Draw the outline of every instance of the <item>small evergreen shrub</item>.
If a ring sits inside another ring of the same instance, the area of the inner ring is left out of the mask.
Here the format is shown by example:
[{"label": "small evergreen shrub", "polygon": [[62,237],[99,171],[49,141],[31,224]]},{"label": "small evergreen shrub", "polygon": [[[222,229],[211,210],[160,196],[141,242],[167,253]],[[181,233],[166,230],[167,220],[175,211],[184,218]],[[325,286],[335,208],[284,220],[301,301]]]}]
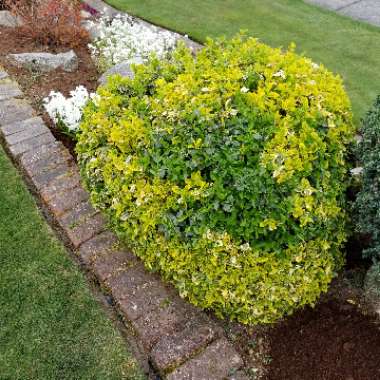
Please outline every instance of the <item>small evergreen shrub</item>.
[{"label": "small evergreen shrub", "polygon": [[375,102],[374,106],[367,114],[363,121],[361,130],[362,140],[358,147],[358,159],[363,169],[362,174],[362,187],[356,199],[356,209],[358,217],[357,222],[358,231],[365,237],[370,239],[369,247],[363,251],[364,257],[376,260],[380,260],[380,95]]},{"label": "small evergreen shrub", "polygon": [[240,35],[231,40],[209,40],[206,46],[195,58],[185,46],[178,47],[169,61],[151,58],[147,65],[135,66],[135,80],[112,77],[107,85],[99,89],[97,104],[91,103],[85,108],[77,149],[82,172],[95,205],[107,213],[115,228],[151,270],[158,271],[194,304],[244,323],[273,322],[304,304],[312,304],[327,287],[343,260],[340,248],[346,237],[344,208],[347,170],[345,160],[346,148],[353,136],[350,105],[340,80],[325,69],[294,53],[292,48],[286,53]]}]

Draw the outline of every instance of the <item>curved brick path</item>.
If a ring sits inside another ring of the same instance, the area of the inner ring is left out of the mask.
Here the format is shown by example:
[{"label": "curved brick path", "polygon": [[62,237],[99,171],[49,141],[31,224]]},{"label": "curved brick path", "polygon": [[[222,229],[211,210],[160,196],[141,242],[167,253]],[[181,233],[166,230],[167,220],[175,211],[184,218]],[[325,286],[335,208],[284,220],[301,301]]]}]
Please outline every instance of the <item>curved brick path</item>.
[{"label": "curved brick path", "polygon": [[17,84],[0,68],[0,136],[5,149],[23,173],[32,190],[39,196],[44,207],[68,244],[86,268],[110,297],[125,323],[132,328],[147,358],[156,371],[165,379],[176,380],[198,380],[247,379],[246,375],[240,370],[244,364],[240,356],[226,338],[221,327],[200,310],[181,299],[175,290],[162,282],[158,276],[147,272],[141,262],[131,253],[121,247],[115,235],[107,230],[103,217],[91,207],[88,194],[81,186],[78,168],[68,150],[56,140],[41,118],[36,116],[35,111],[22,97],[22,92]]}]

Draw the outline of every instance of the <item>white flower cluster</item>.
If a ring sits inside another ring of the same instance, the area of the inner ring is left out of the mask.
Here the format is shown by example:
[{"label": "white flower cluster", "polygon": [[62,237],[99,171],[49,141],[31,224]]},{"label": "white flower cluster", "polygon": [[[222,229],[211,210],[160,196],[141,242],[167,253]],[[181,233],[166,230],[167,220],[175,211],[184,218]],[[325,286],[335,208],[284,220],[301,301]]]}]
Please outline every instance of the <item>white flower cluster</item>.
[{"label": "white flower cluster", "polygon": [[61,93],[52,91],[43,101],[45,110],[56,125],[64,129],[69,133],[74,133],[78,131],[80,122],[82,118],[83,109],[90,98],[96,101],[97,95],[95,94],[90,94],[84,86],[78,86],[76,89],[70,92],[71,97],[67,98]]},{"label": "white flower cluster", "polygon": [[177,41],[176,35],[168,31],[164,31],[154,26],[149,26],[126,15],[118,15],[111,21],[106,18],[101,18],[97,25],[96,25],[98,36],[89,46],[92,56],[98,64],[99,68],[105,71],[112,66],[125,61],[138,62],[142,62],[148,58],[154,52],[158,57],[162,57],[169,52],[174,49]]}]

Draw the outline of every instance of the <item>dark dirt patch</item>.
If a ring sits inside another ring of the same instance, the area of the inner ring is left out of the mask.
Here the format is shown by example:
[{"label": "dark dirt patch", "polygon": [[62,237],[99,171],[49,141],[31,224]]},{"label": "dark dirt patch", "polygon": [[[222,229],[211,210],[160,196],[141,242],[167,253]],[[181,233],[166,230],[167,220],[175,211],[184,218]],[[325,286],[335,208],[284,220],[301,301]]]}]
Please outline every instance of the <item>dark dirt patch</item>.
[{"label": "dark dirt patch", "polygon": [[315,309],[309,307],[304,309],[267,332],[271,348],[270,352],[271,362],[268,369],[268,380],[375,380],[380,379],[380,324],[370,317],[362,314],[358,309],[359,302],[353,294],[341,293],[341,299],[332,298],[323,300]]},{"label": "dark dirt patch", "polygon": [[87,41],[83,41],[83,45],[74,49],[79,59],[79,67],[77,71],[73,73],[68,73],[61,70],[56,70],[49,73],[42,73],[26,69],[18,68],[8,62],[6,56],[11,53],[38,52],[45,52],[56,53],[70,50],[68,48],[52,50],[49,46],[43,46],[34,44],[19,37],[14,29],[10,28],[0,27],[0,64],[19,84],[34,108],[50,128],[57,139],[63,142],[68,149],[73,153],[75,144],[70,138],[55,128],[49,117],[44,111],[42,101],[52,91],[58,91],[69,97],[69,91],[75,89],[78,85],[82,85],[90,91],[95,91],[97,84],[98,73],[87,48]]},{"label": "dark dirt patch", "polygon": [[315,308],[307,307],[300,310],[295,314],[272,326],[255,326],[251,327],[224,321],[223,326],[229,339],[243,358],[248,375],[253,380],[380,380],[380,322],[368,314],[368,308],[364,301],[362,289],[366,269],[363,265],[347,270],[334,280],[327,294],[321,297],[320,301]]}]

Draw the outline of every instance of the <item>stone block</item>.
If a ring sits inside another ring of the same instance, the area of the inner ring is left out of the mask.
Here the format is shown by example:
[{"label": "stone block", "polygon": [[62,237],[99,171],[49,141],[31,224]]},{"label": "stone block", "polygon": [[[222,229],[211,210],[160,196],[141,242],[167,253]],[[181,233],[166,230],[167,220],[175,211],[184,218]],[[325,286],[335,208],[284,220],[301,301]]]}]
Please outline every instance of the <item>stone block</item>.
[{"label": "stone block", "polygon": [[[150,311],[146,312],[144,309],[144,314],[137,319],[131,321],[132,326],[138,335],[146,350],[150,351],[157,342],[165,337],[173,336],[173,335],[194,324],[199,317],[200,311],[191,305],[180,299],[170,294],[164,299],[164,294],[160,297],[163,298],[159,305]],[[156,302],[155,299],[156,298],[153,294],[152,302]]]},{"label": "stone block", "polygon": [[50,133],[49,129],[43,124],[39,123],[32,123],[34,124],[29,124],[28,128],[25,128],[24,130],[5,136],[5,140],[8,145],[11,146],[33,138],[34,137],[45,134]]},{"label": "stone block", "polygon": [[110,231],[106,231],[94,237],[80,246],[79,251],[78,249],[77,254],[83,263],[89,266],[91,265],[94,259],[98,256],[106,254],[116,249],[117,249],[118,241],[117,237]]},{"label": "stone block", "polygon": [[11,153],[14,157],[17,157],[25,152],[34,150],[39,147],[46,144],[49,144],[55,141],[55,139],[53,135],[52,135],[49,130],[48,132],[31,138],[26,140],[24,140],[19,143],[9,146],[9,149]]},{"label": "stone block", "polygon": [[63,53],[54,54],[43,52],[24,53],[16,54],[9,54],[8,57],[9,61],[18,67],[22,67],[42,72],[49,72],[55,70],[59,68],[67,72],[75,72],[78,68],[78,58],[74,51],[70,49],[70,51]]},{"label": "stone block", "polygon": [[3,80],[9,77],[8,73],[4,71],[1,70],[1,67],[0,69],[0,80]]},{"label": "stone block", "polygon": [[0,101],[5,100],[16,97],[22,96],[23,94],[17,83],[11,81],[7,83],[0,83]]},{"label": "stone block", "polygon": [[[26,173],[28,174],[36,189],[40,190],[44,188],[49,186],[51,182],[55,181],[59,177],[65,175],[70,172],[75,165],[74,161],[55,162],[54,161],[47,163],[43,165],[39,165],[39,163],[36,163],[33,165],[25,168]],[[46,202],[49,200],[42,198]],[[55,195],[58,196],[58,194]]]},{"label": "stone block", "polygon": [[166,377],[167,380],[224,380],[232,375],[243,366],[243,361],[232,345],[224,338],[222,338],[209,345],[205,350],[196,357],[188,361],[180,367],[175,370]]},{"label": "stone block", "polygon": [[26,120],[18,121],[17,121],[13,123],[1,126],[0,129],[4,136],[6,136],[26,131],[30,128],[34,128],[37,126],[45,126],[44,122],[43,121],[40,117],[34,117]]},{"label": "stone block", "polygon": [[0,126],[13,123],[17,121],[21,121],[24,120],[29,119],[35,116],[35,112],[31,106],[24,100],[18,99],[8,99],[10,100],[0,101]]},{"label": "stone block", "polygon": [[101,232],[105,229],[105,221],[101,214],[95,211],[89,202],[85,201],[77,205],[68,212],[57,218],[58,223],[65,232],[73,246],[77,248],[82,244]]},{"label": "stone block", "polygon": [[68,190],[68,191],[57,195],[50,199],[47,203],[48,207],[55,217],[57,219],[66,212],[70,210],[79,204],[89,199],[88,193],[80,187],[76,187],[76,188]]},{"label": "stone block", "polygon": [[133,261],[129,267],[116,276],[109,278],[106,283],[113,297],[127,320],[135,320],[155,308],[169,301],[172,295],[169,289],[160,281],[159,277],[147,272],[142,263],[138,262],[135,266]]},{"label": "stone block", "polygon": [[92,269],[97,277],[100,283],[104,283],[112,278],[117,276],[123,272],[124,272],[130,267],[137,264],[138,262],[137,258],[130,252],[126,250],[113,250],[102,254],[95,257],[93,262]]},{"label": "stone block", "polygon": [[73,167],[67,171],[55,178],[50,181],[49,184],[40,189],[40,195],[44,202],[48,203],[51,199],[60,194],[67,191],[80,186],[80,176],[77,168],[74,164]]},{"label": "stone block", "polygon": [[194,324],[173,335],[167,336],[159,340],[152,350],[150,357],[152,363],[159,372],[160,374],[164,374],[174,369],[204,349],[209,344],[216,339],[221,337],[223,333],[221,328],[214,323],[207,321],[204,317],[205,321],[198,319]]},{"label": "stone block", "polygon": [[1,10],[3,11],[0,11],[0,26],[6,27],[10,27],[12,28],[17,27],[22,25],[22,20],[18,17],[13,15],[10,11],[5,10]]}]

